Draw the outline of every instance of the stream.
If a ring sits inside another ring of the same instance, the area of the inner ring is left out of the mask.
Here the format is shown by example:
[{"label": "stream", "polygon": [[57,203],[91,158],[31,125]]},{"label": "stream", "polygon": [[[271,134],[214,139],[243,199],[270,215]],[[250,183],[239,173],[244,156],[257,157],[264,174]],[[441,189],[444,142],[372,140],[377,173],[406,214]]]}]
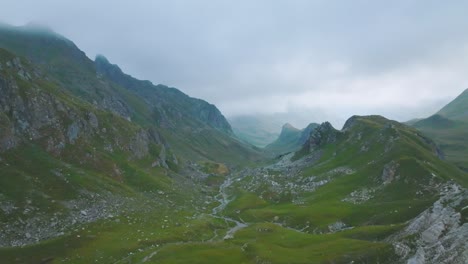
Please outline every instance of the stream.
[{"label": "stream", "polygon": [[[218,206],[214,207],[209,215],[215,218],[224,220],[227,223],[233,223],[236,225],[228,229],[223,239],[224,240],[233,238],[235,233],[243,228],[248,227],[248,223],[241,222],[232,218],[225,216],[219,214],[221,213],[230,202],[229,197],[227,193],[227,189],[233,182],[233,178],[229,177],[220,185],[218,194],[213,197],[219,204]],[[144,258],[141,262],[143,263],[148,261],[159,252],[160,249],[153,252]],[[192,243],[195,241],[188,241],[186,242],[178,242],[168,243],[165,245],[176,245]],[[205,242],[210,242],[214,241],[218,236],[217,229],[213,232],[215,233],[214,237]],[[123,263],[121,262],[127,260],[130,258],[128,257],[118,261],[115,263]]]},{"label": "stream", "polygon": [[220,185],[219,192],[214,198],[217,201],[221,204],[214,208],[212,210],[211,216],[216,218],[225,220],[227,222],[235,223],[235,226],[228,230],[223,238],[224,239],[231,239],[237,231],[248,226],[248,224],[239,221],[231,218],[229,217],[219,215],[220,212],[225,209],[225,208],[230,201],[227,192],[226,194],[226,190],[233,182],[232,178],[228,178]]}]

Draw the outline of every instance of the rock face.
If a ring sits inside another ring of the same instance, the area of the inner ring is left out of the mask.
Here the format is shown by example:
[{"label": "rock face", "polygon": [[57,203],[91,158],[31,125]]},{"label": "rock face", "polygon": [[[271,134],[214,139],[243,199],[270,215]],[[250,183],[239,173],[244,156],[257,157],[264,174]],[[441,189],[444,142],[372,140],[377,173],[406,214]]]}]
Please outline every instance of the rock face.
[{"label": "rock face", "polygon": [[310,137],[307,143],[309,147],[309,150],[313,150],[317,148],[326,144],[334,143],[337,139],[337,138],[340,133],[338,130],[334,129],[332,125],[328,122],[325,122],[315,129],[313,133],[311,133]]},{"label": "rock face", "polygon": [[[468,263],[468,225],[466,217],[466,213],[468,201],[468,191],[456,184],[452,183],[446,185],[441,188],[441,198],[436,201],[430,208],[424,211],[410,222],[404,230],[396,235],[392,236],[389,240],[393,243],[396,253],[409,264],[431,264],[446,263],[459,264]],[[415,239],[410,238],[415,236]]]},{"label": "rock face", "polygon": [[398,178],[397,171],[399,164],[393,161],[384,166],[382,174],[381,179],[382,180],[384,185],[391,183],[397,176]]},{"label": "rock face", "polygon": [[308,139],[309,139],[310,135],[319,125],[315,123],[310,123],[307,127],[302,130],[301,135],[299,141],[302,146]]},{"label": "rock face", "polygon": [[[165,154],[170,146],[163,141],[161,135],[154,129],[134,129],[132,124],[127,120],[121,119],[117,116],[110,117],[118,122],[100,122],[104,115],[98,108],[81,101],[64,99],[67,95],[62,95],[59,89],[47,90],[42,86],[53,85],[43,78],[40,70],[36,68],[29,63],[18,58],[7,52],[0,49],[3,53],[0,61],[0,65],[8,65],[0,73],[0,134],[0,153],[14,148],[22,144],[31,142],[41,145],[50,153],[54,155],[60,155],[67,145],[83,146],[97,140],[106,144],[105,148],[109,153],[119,150],[128,152],[133,159],[141,159],[150,154],[149,146],[153,144],[162,146],[161,154],[156,153],[154,158],[159,166],[167,167],[166,158],[177,164],[175,156]],[[28,76],[28,80],[17,81],[23,79],[22,75]]]}]

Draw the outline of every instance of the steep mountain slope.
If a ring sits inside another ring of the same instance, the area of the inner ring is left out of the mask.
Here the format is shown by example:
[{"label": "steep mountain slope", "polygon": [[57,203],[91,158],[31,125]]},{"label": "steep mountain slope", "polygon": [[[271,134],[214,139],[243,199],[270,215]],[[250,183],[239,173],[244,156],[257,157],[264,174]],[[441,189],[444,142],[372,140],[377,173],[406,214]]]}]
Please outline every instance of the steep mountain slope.
[{"label": "steep mountain slope", "polygon": [[[0,49],[0,139],[0,223],[2,232],[0,236],[1,246],[16,246],[34,243],[57,236],[62,236],[76,226],[118,216],[125,212],[141,212],[141,210],[162,210],[170,206],[169,200],[158,197],[158,192],[170,192],[177,195],[177,199],[190,198],[198,192],[194,187],[183,187],[190,179],[183,180],[169,169],[168,163],[177,166],[177,158],[172,154],[159,133],[151,128],[143,128],[115,114],[104,111],[72,95],[35,66],[5,50]],[[183,201],[178,204],[183,207]]]},{"label": "steep mountain slope", "polygon": [[283,126],[279,137],[272,143],[266,146],[264,149],[265,152],[274,155],[279,155],[298,150],[306,141],[309,137],[311,132],[318,126],[318,124],[312,123],[305,128],[301,130],[294,127],[288,123]]},{"label": "steep mountain slope", "polygon": [[465,90],[464,92],[443,108],[436,114],[430,117],[415,122],[411,125],[435,140],[444,153],[447,160],[452,162],[464,170],[468,171],[468,90]]},{"label": "steep mountain slope", "polygon": [[74,95],[104,110],[110,111],[129,120],[133,121],[141,126],[154,129],[166,138],[167,146],[172,146],[172,150],[182,160],[214,160],[219,162],[242,163],[250,162],[259,158],[260,152],[249,146],[233,138],[230,125],[216,107],[202,100],[189,97],[178,90],[161,85],[156,86],[147,81],[139,81],[124,73],[115,65],[111,65],[103,56],[98,56],[95,63],[88,59],[83,52],[70,41],[52,31],[30,26],[22,27],[0,26],[0,46],[32,61],[46,72],[49,78]]},{"label": "steep mountain slope", "polygon": [[[173,127],[183,125],[188,126],[187,121],[195,120],[200,121],[227,134],[232,134],[232,130],[230,125],[218,109],[213,105],[202,100],[189,97],[178,90],[174,88],[170,88],[163,85],[154,85],[148,81],[140,81],[122,72],[120,68],[116,65],[110,64],[108,60],[102,55],[98,55],[95,60],[96,69],[98,74],[106,77],[115,83],[133,92],[142,98],[150,106],[154,108],[155,113],[160,119],[156,120],[160,126]],[[192,125],[201,125],[196,123]]]},{"label": "steep mountain slope", "polygon": [[437,114],[446,117],[450,119],[457,120],[468,121],[468,89],[467,89],[463,92],[456,98],[451,102],[442,108]]}]

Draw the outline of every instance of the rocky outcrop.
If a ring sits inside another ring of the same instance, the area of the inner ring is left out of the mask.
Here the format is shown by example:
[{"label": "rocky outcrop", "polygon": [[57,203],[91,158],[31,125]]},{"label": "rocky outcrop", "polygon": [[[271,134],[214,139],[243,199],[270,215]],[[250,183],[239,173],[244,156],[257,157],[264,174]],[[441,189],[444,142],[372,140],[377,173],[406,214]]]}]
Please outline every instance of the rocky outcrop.
[{"label": "rocky outcrop", "polygon": [[309,150],[313,150],[325,145],[328,144],[336,142],[337,138],[340,133],[338,130],[334,129],[332,125],[328,122],[324,122],[326,123],[323,123],[315,129],[313,133],[311,133],[310,137],[307,143],[309,147]]},{"label": "rocky outcrop", "polygon": [[381,177],[381,181],[382,181],[384,185],[388,184],[392,182],[399,177],[397,174],[397,170],[399,166],[399,165],[397,162],[393,161],[384,166]]},{"label": "rocky outcrop", "polygon": [[315,123],[310,123],[308,126],[301,131],[301,135],[299,141],[301,145],[305,143],[307,141],[311,134],[319,125]]},{"label": "rocky outcrop", "polygon": [[[76,98],[71,97],[58,87],[49,89],[55,85],[41,78],[40,72],[28,63],[16,57],[6,56],[0,59],[0,64],[6,65],[0,73],[0,131],[0,153],[16,147],[21,144],[29,142],[35,142],[41,145],[52,154],[59,155],[68,144],[75,145],[91,141],[97,138],[108,143],[108,150],[119,149],[130,152],[133,158],[140,159],[148,155],[150,143],[161,144],[161,136],[155,131],[150,132],[144,129],[135,131],[129,123],[125,126],[118,127],[114,124],[99,121],[102,115],[98,109]],[[119,122],[129,122],[123,120]]]},{"label": "rocky outcrop", "polygon": [[441,188],[441,196],[432,206],[410,221],[404,230],[388,239],[394,245],[395,251],[407,264],[435,264],[444,263],[459,264],[468,263],[468,243],[466,239],[468,236],[468,224],[466,221],[466,213],[468,201],[468,190],[454,183],[449,183]]}]

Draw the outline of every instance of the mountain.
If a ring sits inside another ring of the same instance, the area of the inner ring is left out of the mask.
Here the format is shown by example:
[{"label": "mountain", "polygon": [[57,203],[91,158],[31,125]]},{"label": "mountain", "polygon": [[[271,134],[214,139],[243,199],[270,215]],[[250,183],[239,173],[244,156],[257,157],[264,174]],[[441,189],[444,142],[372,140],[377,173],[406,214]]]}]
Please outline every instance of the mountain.
[{"label": "mountain", "polygon": [[468,170],[468,110],[467,106],[468,100],[468,90],[466,90],[451,102],[445,106],[437,113],[425,119],[418,120],[411,125],[424,133],[434,139],[444,153],[446,159],[452,162],[464,170]]},{"label": "mountain", "polygon": [[317,111],[304,110],[300,112],[291,112],[267,114],[257,114],[253,113],[248,115],[242,115],[232,116],[228,118],[236,136],[245,141],[258,147],[262,148],[273,142],[277,139],[284,124],[287,123],[294,124],[295,126],[302,127],[308,125],[313,119],[323,118],[324,114],[320,113],[320,117]]},{"label": "mountain", "polygon": [[467,89],[463,92],[456,98],[448,104],[441,109],[437,114],[446,117],[450,119],[464,121],[468,121],[468,89]]},{"label": "mountain", "polygon": [[265,152],[275,155],[279,155],[298,150],[306,141],[310,135],[310,134],[319,124],[311,123],[305,128],[301,130],[294,127],[287,122],[282,128],[281,132],[278,138],[272,143],[266,146],[264,149]]},{"label": "mountain", "polygon": [[154,108],[161,119],[155,121],[160,125],[170,127],[169,122],[178,122],[181,124],[173,124],[174,126],[179,125],[187,125],[187,121],[195,119],[216,129],[227,134],[232,134],[232,128],[220,111],[213,105],[199,99],[192,98],[186,95],[179,90],[162,85],[154,85],[148,81],[140,81],[122,72],[118,66],[110,63],[104,56],[98,55],[95,60],[96,70],[98,74],[107,78],[117,84],[133,92],[143,99],[147,105]]},{"label": "mountain", "polygon": [[230,125],[225,118],[215,106],[199,99],[192,98],[176,89],[161,85],[154,85],[148,81],[140,81],[122,72],[118,66],[110,64],[106,58],[98,55],[95,61],[90,60],[73,42],[49,30],[44,30],[37,26],[14,27],[10,26],[2,26],[0,30],[0,47],[10,51],[29,60],[47,73],[47,77],[54,80],[61,88],[65,89],[73,95],[106,111],[112,112],[143,127],[155,129],[167,140],[167,145],[172,145],[172,151],[183,159],[216,160],[220,162],[231,162],[238,163],[249,162],[259,157],[259,152],[253,148],[233,138]]}]

